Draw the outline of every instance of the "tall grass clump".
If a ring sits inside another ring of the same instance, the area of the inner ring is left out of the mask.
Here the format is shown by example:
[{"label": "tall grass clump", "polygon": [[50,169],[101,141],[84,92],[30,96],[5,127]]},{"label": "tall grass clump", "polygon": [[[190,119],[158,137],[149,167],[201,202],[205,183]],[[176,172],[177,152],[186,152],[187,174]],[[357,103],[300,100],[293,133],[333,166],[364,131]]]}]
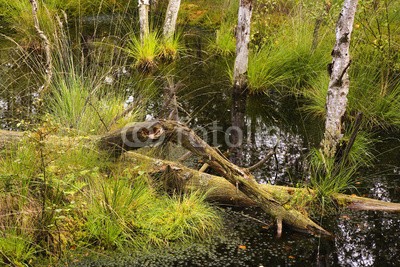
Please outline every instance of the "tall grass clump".
[{"label": "tall grass clump", "polygon": [[157,67],[157,63],[156,59],[160,54],[161,50],[160,45],[161,40],[156,32],[151,32],[141,41],[139,37],[135,35],[132,35],[127,45],[126,50],[129,56],[133,58],[135,62],[134,61],[134,66],[143,72],[150,72]]},{"label": "tall grass clump", "polygon": [[142,40],[137,36],[133,34],[130,37],[124,50],[130,58],[134,60],[133,66],[143,73],[150,73],[157,69],[160,63],[170,63],[176,60],[181,52],[183,51],[183,47],[180,42],[181,36],[180,34],[175,34],[175,36],[168,39],[164,39],[161,34],[157,31],[152,31]]},{"label": "tall grass clump", "polygon": [[225,57],[234,56],[236,48],[235,30],[235,26],[237,23],[237,14],[239,6],[239,1],[225,0],[223,4],[224,8],[220,15],[220,20],[221,22],[215,32],[215,36],[209,40],[208,49],[211,53]]},{"label": "tall grass clump", "polygon": [[141,249],[154,247],[160,247],[177,242],[185,243],[199,239],[207,238],[221,227],[220,217],[214,209],[205,203],[203,194],[195,193],[189,193],[179,196],[159,195],[146,181],[146,177],[140,176],[134,179],[124,178],[93,183],[91,187],[89,205],[85,227],[89,233],[88,239],[105,248],[122,250],[131,249]]},{"label": "tall grass clump", "polygon": [[222,23],[218,29],[216,30],[215,37],[215,41],[210,41],[209,48],[211,52],[224,57],[231,56],[235,54],[236,46],[236,40],[234,34],[234,28],[231,23]]},{"label": "tall grass clump", "polygon": [[[354,180],[361,168],[371,166],[374,160],[374,157],[372,153],[372,147],[376,141],[366,132],[362,131],[358,132],[355,140],[347,155],[346,156],[344,151],[340,151],[339,155],[334,158],[327,158],[320,149],[313,149],[310,153],[309,157],[310,173],[310,186],[316,191],[317,197],[322,208],[329,208],[331,201],[331,195],[338,193],[342,193],[353,188]],[[343,138],[342,142],[348,144],[353,129],[348,129],[346,134]]]},{"label": "tall grass clump", "polygon": [[71,45],[71,38],[68,31],[63,28],[61,20],[59,18],[60,26],[53,36],[54,41],[52,53],[53,65],[53,78],[50,87],[50,94],[47,100],[46,110],[53,119],[62,126],[66,128],[71,128],[83,133],[91,133],[97,134],[107,132],[113,127],[136,120],[139,113],[140,107],[138,106],[132,110],[118,121],[114,121],[117,117],[124,113],[125,98],[127,94],[125,86],[130,82],[128,78],[124,80],[121,72],[125,67],[126,60],[115,46],[105,42],[95,43],[89,52],[84,52],[84,45],[78,42],[78,50]]},{"label": "tall grass clump", "polygon": [[254,48],[250,54],[248,76],[250,89],[254,92],[258,92],[262,91],[267,92],[271,89],[280,89],[284,93],[297,93],[300,89],[309,84],[311,80],[318,76],[322,72],[326,72],[326,64],[329,63],[329,50],[325,45],[326,39],[322,37],[316,49],[312,50],[312,40],[313,30],[309,23],[302,19],[298,18],[286,24],[280,29],[280,33],[271,40]]},{"label": "tall grass clump", "polygon": [[174,61],[178,58],[180,53],[184,52],[184,47],[182,46],[181,39],[182,34],[176,33],[174,34],[176,35],[171,38],[163,39],[160,45],[160,52],[159,56],[162,61],[166,63],[169,63]]},{"label": "tall grass clump", "polygon": [[322,151],[316,149],[311,152],[310,161],[311,178],[310,181],[311,187],[316,190],[318,198],[324,198],[326,202],[332,194],[344,192],[346,190],[351,188],[352,186],[354,176],[357,172],[358,166],[355,165],[347,167],[339,166],[335,163],[335,159],[331,158],[328,158],[323,155]]},{"label": "tall grass clump", "polygon": [[[390,74],[390,66],[383,60],[380,52],[374,49],[369,49],[363,45],[353,59],[354,64],[350,70],[351,86],[349,94],[349,104],[350,110],[363,112],[369,126],[374,127],[378,126],[383,128],[400,127],[400,115],[398,111],[400,110],[400,81],[395,73]],[[388,71],[388,76],[384,77],[381,76]]]}]

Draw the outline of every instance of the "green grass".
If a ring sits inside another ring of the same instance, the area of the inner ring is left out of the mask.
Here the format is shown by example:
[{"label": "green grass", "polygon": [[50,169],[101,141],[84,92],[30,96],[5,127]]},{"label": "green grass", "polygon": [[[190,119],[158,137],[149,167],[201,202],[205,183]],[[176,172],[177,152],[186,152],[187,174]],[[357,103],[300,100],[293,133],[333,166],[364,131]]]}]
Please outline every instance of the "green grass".
[{"label": "green grass", "polygon": [[161,40],[159,36],[156,32],[152,32],[144,38],[143,43],[137,35],[132,35],[127,45],[126,50],[129,56],[133,58],[135,62],[134,61],[134,66],[143,72],[150,72],[157,67],[157,62],[156,60],[159,56],[161,52],[160,45]]},{"label": "green grass", "polygon": [[358,170],[359,166],[355,165],[345,167],[341,166],[338,170],[333,158],[326,158],[320,150],[313,150],[310,157],[311,177],[310,183],[312,188],[317,191],[317,197],[328,199],[332,194],[337,193],[341,193],[348,189],[352,187],[354,177]]},{"label": "green grass", "polygon": [[33,260],[37,251],[34,245],[33,241],[30,237],[19,234],[17,230],[10,230],[2,233],[0,237],[0,264],[15,266],[24,266]]},{"label": "green grass", "polygon": [[210,52],[225,57],[232,56],[235,54],[236,46],[236,42],[234,34],[234,28],[231,23],[222,23],[218,29],[216,31],[215,36],[215,40],[211,40],[208,48]]},{"label": "green grass", "polygon": [[181,42],[182,36],[181,38],[182,34],[176,33],[174,37],[172,38],[162,40],[160,44],[160,52],[159,56],[162,61],[167,62],[172,62],[178,59],[180,53],[181,54],[184,50],[184,48]]},{"label": "green grass", "polygon": [[[157,247],[171,246],[206,239],[217,232],[222,226],[221,219],[218,211],[204,201],[205,195],[195,192],[169,196],[159,190],[159,186],[140,170],[146,166],[128,166],[122,163],[116,164],[108,159],[107,155],[99,152],[83,138],[52,136],[47,136],[43,143],[36,140],[39,132],[33,132],[25,141],[2,152],[0,156],[0,213],[5,215],[0,217],[0,226],[4,231],[0,238],[0,246],[1,250],[0,261],[20,266],[37,263],[43,260],[39,257],[46,255],[47,260],[63,251],[88,248],[98,250],[105,249],[105,252],[117,251],[141,251]],[[48,130],[48,134],[55,133],[54,125],[48,122],[37,129],[42,132]]]},{"label": "green grass", "polygon": [[300,18],[296,18],[281,27],[279,33],[266,43],[253,47],[249,59],[249,68],[248,73],[249,85],[252,92],[267,92],[272,89],[278,89],[283,93],[296,93],[302,88],[307,85],[321,73],[326,71],[326,64],[329,63],[329,49],[326,45],[326,39],[324,34],[322,33],[319,44],[314,51],[311,50],[313,29],[308,21]]},{"label": "green grass", "polygon": [[185,50],[181,44],[181,38],[180,34],[176,34],[173,38],[166,40],[162,38],[161,34],[156,31],[151,31],[144,39],[142,42],[139,37],[133,34],[131,35],[129,40],[126,46],[123,50],[128,54],[128,56],[134,60],[133,66],[143,73],[152,73],[162,63],[170,63],[176,60],[180,56],[178,55]]}]

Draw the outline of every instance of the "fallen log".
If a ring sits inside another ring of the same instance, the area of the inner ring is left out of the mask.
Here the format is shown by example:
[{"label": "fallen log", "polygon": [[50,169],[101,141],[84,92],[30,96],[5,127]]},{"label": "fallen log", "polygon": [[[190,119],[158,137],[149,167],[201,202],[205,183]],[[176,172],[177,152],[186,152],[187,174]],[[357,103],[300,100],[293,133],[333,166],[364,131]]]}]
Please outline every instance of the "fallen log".
[{"label": "fallen log", "polygon": [[[237,190],[237,188],[222,177],[209,174],[189,168],[179,163],[154,158],[133,152],[128,152],[123,155],[121,159],[126,162],[133,163],[137,165],[142,164],[149,168],[145,171],[150,175],[158,172],[173,171],[176,177],[180,179],[179,183],[184,187],[184,190],[200,190],[207,193],[207,200],[218,204],[247,207],[252,206],[257,206],[257,203],[249,198],[243,193]],[[400,203],[394,203],[356,196],[337,193],[332,195],[333,200],[337,203],[338,207],[342,209],[359,210],[368,210],[392,212],[400,212]],[[275,199],[281,203],[289,203],[295,197],[301,195],[307,198],[313,198],[316,194],[314,190],[303,188],[297,188],[285,186],[280,186],[268,184],[259,184],[260,188],[274,196]]]},{"label": "fallen log", "polygon": [[[108,150],[119,156],[123,151],[162,144],[170,141],[180,144],[193,153],[199,156],[222,177],[214,176],[196,171],[174,162],[168,162],[156,159],[146,159],[158,164],[148,165],[149,171],[161,170],[157,166],[163,166],[173,171],[182,170],[187,173],[181,177],[193,177],[189,186],[195,188],[213,189],[208,198],[220,203],[245,205],[243,206],[256,205],[263,208],[265,212],[276,218],[278,223],[281,221],[299,230],[314,234],[321,234],[330,235],[329,233],[309,219],[307,215],[285,204],[298,192],[312,196],[312,190],[305,189],[258,184],[248,170],[239,167],[230,162],[219,152],[211,147],[202,140],[190,129],[181,123],[170,121],[153,121],[133,124],[101,137],[85,138],[86,142],[97,143],[100,148]],[[400,204],[382,202],[365,198],[337,194],[333,196],[340,205],[354,209],[380,210],[391,211],[400,211]],[[0,148],[6,144],[21,140],[23,134],[9,131],[0,131]],[[136,153],[135,158],[146,157]],[[48,139],[62,142],[59,138],[53,138]],[[133,154],[129,153],[123,153],[123,157]]]},{"label": "fallen log", "polygon": [[314,235],[331,235],[330,233],[311,220],[308,216],[290,207],[286,208],[268,192],[261,189],[252,175],[247,169],[241,168],[232,163],[221,153],[210,146],[188,127],[180,122],[164,120],[140,123],[122,129],[112,133],[109,137],[106,136],[101,139],[105,144],[109,144],[114,151],[117,149],[132,150],[139,147],[164,143],[169,141],[175,143],[184,147],[193,153],[199,156],[213,169],[253,201],[268,214],[277,219],[278,223],[282,221],[291,226]]}]

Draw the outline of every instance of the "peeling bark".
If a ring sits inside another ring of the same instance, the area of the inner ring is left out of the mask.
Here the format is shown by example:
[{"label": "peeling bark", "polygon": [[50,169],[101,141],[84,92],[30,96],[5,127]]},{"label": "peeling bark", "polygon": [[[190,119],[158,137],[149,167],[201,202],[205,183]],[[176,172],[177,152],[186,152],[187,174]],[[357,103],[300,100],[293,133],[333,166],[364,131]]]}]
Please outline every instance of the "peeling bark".
[{"label": "peeling bark", "polygon": [[326,116],[324,137],[321,144],[324,153],[327,157],[334,158],[339,143],[343,136],[342,122],[347,106],[347,97],[349,89],[349,80],[348,71],[351,61],[349,52],[351,35],[353,28],[354,19],[358,0],[345,0],[344,4],[337,23],[336,30],[336,42],[332,52],[332,63],[329,64],[330,79],[326,101]]},{"label": "peeling bark", "polygon": [[170,0],[168,5],[163,28],[163,35],[166,40],[172,39],[174,35],[175,32],[177,19],[180,7],[181,0]]},{"label": "peeling bark", "polygon": [[235,61],[233,77],[234,81],[234,93],[242,93],[247,87],[248,56],[249,56],[250,30],[251,24],[252,8],[252,0],[240,0],[239,10],[238,15],[238,24],[236,30],[236,57]]},{"label": "peeling bark", "polygon": [[140,34],[140,39],[143,44],[145,38],[149,33],[149,14],[150,0],[138,0],[139,14]]}]

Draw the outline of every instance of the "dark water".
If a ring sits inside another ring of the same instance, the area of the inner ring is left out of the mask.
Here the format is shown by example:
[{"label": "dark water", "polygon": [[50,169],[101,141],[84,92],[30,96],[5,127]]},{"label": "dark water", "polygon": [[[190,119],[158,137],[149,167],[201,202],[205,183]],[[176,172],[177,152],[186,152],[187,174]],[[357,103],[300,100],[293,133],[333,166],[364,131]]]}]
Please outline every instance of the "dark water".
[{"label": "dark water", "polygon": [[[224,238],[217,237],[205,244],[196,244],[177,250],[165,250],[146,255],[118,255],[114,257],[102,256],[95,254],[79,259],[78,263],[71,259],[67,266],[270,266],[400,266],[400,214],[391,214],[383,212],[360,212],[344,211],[336,216],[324,217],[318,222],[335,236],[332,240],[315,237],[285,229],[281,238],[276,238],[274,223],[259,210],[241,210],[229,208],[224,211],[226,224]],[[298,104],[294,99],[281,97],[273,91],[269,96],[258,95],[250,97],[247,102],[245,138],[242,148],[243,158],[243,166],[249,166],[257,162],[273,147],[277,146],[276,155],[254,174],[259,181],[275,184],[295,185],[298,181],[307,182],[307,163],[305,157],[310,148],[318,144],[322,130],[322,125],[320,121],[307,118],[298,110]],[[178,95],[183,109],[190,115],[182,115],[182,119],[193,127],[206,126],[208,137],[214,136],[212,127],[215,123],[222,128],[217,130],[218,144],[224,150],[225,131],[231,124],[231,104],[229,81],[226,72],[226,65],[232,63],[232,59],[213,58],[201,51],[205,44],[196,37],[190,39],[192,49],[192,55],[181,60],[176,68],[176,79],[181,81],[185,85]],[[387,201],[400,202],[400,143],[398,134],[382,136],[383,142],[376,147],[377,160],[376,167],[362,171],[357,179],[358,194]],[[23,118],[31,112],[24,109],[30,102],[34,86],[28,82],[12,91],[4,90],[9,87],[3,78],[0,102],[0,119],[2,128],[10,128],[10,118]],[[13,69],[6,60],[1,60],[1,75]]]}]

